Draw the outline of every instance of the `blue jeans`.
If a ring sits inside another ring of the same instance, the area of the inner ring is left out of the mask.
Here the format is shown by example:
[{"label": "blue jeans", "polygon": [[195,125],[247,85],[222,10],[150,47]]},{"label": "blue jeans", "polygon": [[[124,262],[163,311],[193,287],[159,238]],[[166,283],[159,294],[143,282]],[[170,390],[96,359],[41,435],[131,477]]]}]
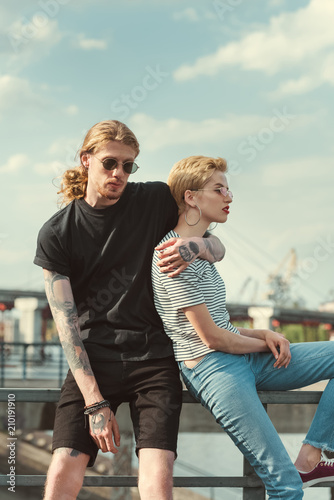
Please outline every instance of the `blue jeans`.
[{"label": "blue jeans", "polygon": [[281,441],[257,394],[257,390],[288,390],[303,387],[322,380],[330,379],[323,393],[313,420],[304,442],[325,450],[334,451],[334,341],[291,344],[292,358],[288,368],[273,368],[275,360],[271,353],[255,353],[243,355],[235,355],[217,351],[208,354],[192,369],[188,369],[183,362],[178,362],[185,383],[190,393],[210,411],[248,460],[264,483],[270,499],[294,500],[303,498],[302,483],[299,475]]}]

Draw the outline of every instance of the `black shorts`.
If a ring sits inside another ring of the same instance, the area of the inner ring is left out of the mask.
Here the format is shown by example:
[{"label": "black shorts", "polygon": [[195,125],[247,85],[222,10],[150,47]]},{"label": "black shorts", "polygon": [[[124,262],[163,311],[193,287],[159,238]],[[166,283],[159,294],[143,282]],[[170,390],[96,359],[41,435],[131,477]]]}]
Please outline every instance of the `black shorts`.
[{"label": "black shorts", "polygon": [[[104,398],[110,401],[112,411],[116,414],[118,406],[123,402],[129,402],[136,443],[136,452],[142,448],[153,448],[170,450],[176,454],[178,426],[182,400],[182,388],[178,367],[173,357],[168,358],[140,361],[108,362],[100,362],[92,368],[100,390]],[[57,408],[53,436],[53,450],[62,447],[72,448],[91,456],[87,466],[92,466],[95,461],[98,449],[85,426],[85,420],[83,411],[84,403],[82,395],[70,371],[69,371],[61,391],[61,397]]]}]

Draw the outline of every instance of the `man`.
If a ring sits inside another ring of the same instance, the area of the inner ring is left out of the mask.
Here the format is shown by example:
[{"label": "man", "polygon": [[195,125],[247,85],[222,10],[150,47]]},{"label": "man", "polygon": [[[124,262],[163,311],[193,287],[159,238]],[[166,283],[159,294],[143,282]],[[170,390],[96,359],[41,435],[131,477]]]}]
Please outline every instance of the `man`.
[{"label": "man", "polygon": [[[181,399],[181,385],[171,345],[153,305],[150,271],[153,248],[167,231],[176,225],[177,208],[167,186],[162,183],[128,183],[129,175],[138,169],[135,160],[139,152],[139,144],[133,133],[122,123],[115,121],[104,121],[93,126],[87,134],[80,151],[81,166],[64,172],[61,190],[66,206],[52,217],[42,228],[39,235],[35,263],[43,268],[47,297],[70,368],[63,387],[56,415],[53,440],[53,456],[46,483],[45,500],[75,499],[81,488],[86,466],[93,465],[98,449],[115,453],[120,445],[120,435],[115,415],[118,405],[125,401],[129,401],[139,459],[139,491],[142,500],[172,500],[172,475],[175,456]],[[205,238],[173,239],[161,247],[160,269],[173,276],[182,271],[197,256],[213,261],[223,257],[224,248],[216,237]]]}]

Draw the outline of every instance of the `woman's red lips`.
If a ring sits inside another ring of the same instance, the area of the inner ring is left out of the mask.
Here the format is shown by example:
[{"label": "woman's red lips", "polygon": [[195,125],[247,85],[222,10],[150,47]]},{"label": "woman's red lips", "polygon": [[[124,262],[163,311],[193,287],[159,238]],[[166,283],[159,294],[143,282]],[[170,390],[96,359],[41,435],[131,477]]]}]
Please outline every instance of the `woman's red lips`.
[{"label": "woman's red lips", "polygon": [[224,208],[223,207],[223,211],[225,211],[228,215],[229,213],[229,207],[228,206]]}]

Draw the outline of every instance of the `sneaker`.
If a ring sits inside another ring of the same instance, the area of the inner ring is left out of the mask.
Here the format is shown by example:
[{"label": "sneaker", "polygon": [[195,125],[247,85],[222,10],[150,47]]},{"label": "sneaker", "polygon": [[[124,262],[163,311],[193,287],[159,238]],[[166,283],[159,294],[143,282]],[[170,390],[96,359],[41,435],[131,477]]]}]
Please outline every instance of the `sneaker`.
[{"label": "sneaker", "polygon": [[298,471],[303,482],[303,489],[316,484],[330,481],[334,481],[334,462],[330,460],[326,460],[323,458],[314,468],[313,470],[307,473]]}]

